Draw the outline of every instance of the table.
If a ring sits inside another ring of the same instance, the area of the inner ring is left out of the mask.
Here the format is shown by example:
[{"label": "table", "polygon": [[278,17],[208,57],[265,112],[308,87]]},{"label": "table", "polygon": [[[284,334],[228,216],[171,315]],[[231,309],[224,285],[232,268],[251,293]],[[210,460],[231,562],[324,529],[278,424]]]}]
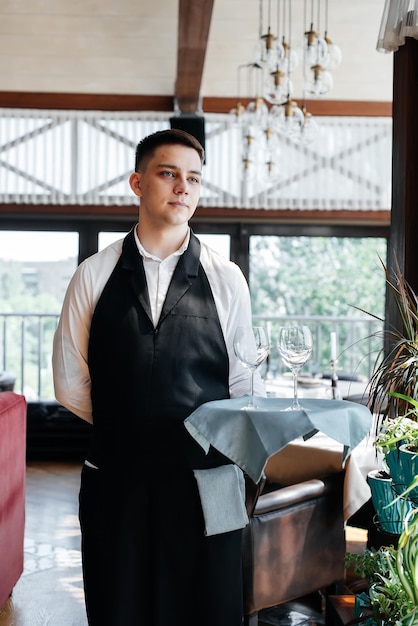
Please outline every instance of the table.
[{"label": "table", "polygon": [[351,402],[322,399],[303,399],[304,409],[299,411],[285,411],[290,400],[281,398],[257,398],[256,403],[261,410],[242,410],[248,400],[248,395],[239,398],[209,402],[202,405],[185,420],[185,425],[190,433],[207,452],[211,445],[246,472],[254,482],[258,483],[263,475],[268,459],[292,441],[301,437],[307,440],[319,431],[341,444],[341,468],[345,467],[345,462],[353,450],[365,437],[370,430],[372,423],[372,416],[368,408],[363,405]]},{"label": "table", "polygon": [[[301,375],[298,379],[298,392],[299,398],[320,398],[333,399],[332,393],[331,379],[318,378],[307,375]],[[293,377],[288,373],[271,378],[265,379],[265,386],[268,393],[266,394],[274,397],[287,398],[293,397]],[[361,398],[364,394],[367,398],[367,389],[368,381],[357,381],[338,379],[338,389],[342,399],[355,395]],[[361,403],[366,404],[366,402]]]},{"label": "table", "polygon": [[[265,473],[268,479],[285,485],[289,485],[314,478],[323,478],[328,475],[343,470],[342,457],[343,447],[340,443],[321,433],[317,434],[306,441],[301,438],[291,442],[268,459],[265,469]],[[370,499],[371,494],[367,479],[368,471],[382,468],[382,455],[378,454],[373,444],[373,436],[368,434],[352,451],[345,464],[344,492],[343,497],[344,517],[346,521]]]}]

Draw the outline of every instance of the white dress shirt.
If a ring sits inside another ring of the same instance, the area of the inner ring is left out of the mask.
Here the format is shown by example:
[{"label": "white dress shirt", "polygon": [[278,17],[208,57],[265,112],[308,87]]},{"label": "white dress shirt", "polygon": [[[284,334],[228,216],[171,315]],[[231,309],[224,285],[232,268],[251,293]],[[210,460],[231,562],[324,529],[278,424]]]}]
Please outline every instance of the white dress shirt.
[{"label": "white dress shirt", "polygon": [[[92,412],[90,392],[90,378],[87,358],[91,319],[100,296],[121,254],[123,238],[90,257],[80,264],[70,282],[65,296],[60,318],[54,338],[52,362],[53,366],[55,393],[57,400],[72,412],[88,422],[92,422]],[[226,259],[202,242],[200,261],[207,275],[212,291],[227,349],[229,360],[229,382],[231,398],[248,394],[250,388],[249,373],[234,354],[233,343],[235,330],[238,325],[252,325],[250,297],[247,283],[239,267]],[[144,264],[154,325],[158,320],[175,267],[181,255],[189,245],[190,231],[182,246],[163,261],[145,251],[135,234],[136,242]],[[254,394],[265,396],[264,384],[256,372]]]},{"label": "white dress shirt", "polygon": [[180,257],[187,248],[190,240],[190,229],[183,243],[178,250],[164,259],[163,260],[149,253],[142,245],[138,237],[135,229],[134,233],[136,244],[143,259],[143,263],[147,282],[149,298],[153,322],[155,327],[157,325],[166,296],[171,279]]}]

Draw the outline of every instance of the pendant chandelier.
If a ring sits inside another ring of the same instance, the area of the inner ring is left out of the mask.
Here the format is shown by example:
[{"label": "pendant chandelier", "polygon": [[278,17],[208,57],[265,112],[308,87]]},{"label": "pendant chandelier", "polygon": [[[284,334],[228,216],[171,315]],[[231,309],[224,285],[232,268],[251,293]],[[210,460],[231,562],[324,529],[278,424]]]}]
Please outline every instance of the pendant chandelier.
[{"label": "pendant chandelier", "polygon": [[[306,108],[306,99],[324,96],[332,89],[333,81],[331,72],[341,64],[341,53],[328,34],[328,0],[304,0],[304,30],[300,47],[293,46],[292,33],[292,0],[259,0],[259,20],[258,35],[252,62],[239,65],[237,72],[237,105],[231,112],[242,130],[243,146],[242,171],[244,178],[273,180],[278,176],[280,160],[280,148],[284,138],[297,142],[308,143],[314,140],[318,131],[318,125]],[[300,107],[294,99],[294,71],[302,65],[302,99]]]}]

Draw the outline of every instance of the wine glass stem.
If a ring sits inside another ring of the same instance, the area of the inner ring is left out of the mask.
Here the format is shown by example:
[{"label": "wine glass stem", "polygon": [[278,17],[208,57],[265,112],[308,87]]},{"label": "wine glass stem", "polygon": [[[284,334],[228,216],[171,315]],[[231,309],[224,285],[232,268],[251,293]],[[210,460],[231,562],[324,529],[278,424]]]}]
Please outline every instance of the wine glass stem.
[{"label": "wine glass stem", "polygon": [[298,376],[300,369],[301,368],[293,368],[292,372],[293,374],[293,407],[299,407],[298,394]]},{"label": "wine glass stem", "polygon": [[250,376],[250,396],[248,406],[253,406],[253,396],[254,380],[254,376],[255,370],[253,369],[251,369]]}]

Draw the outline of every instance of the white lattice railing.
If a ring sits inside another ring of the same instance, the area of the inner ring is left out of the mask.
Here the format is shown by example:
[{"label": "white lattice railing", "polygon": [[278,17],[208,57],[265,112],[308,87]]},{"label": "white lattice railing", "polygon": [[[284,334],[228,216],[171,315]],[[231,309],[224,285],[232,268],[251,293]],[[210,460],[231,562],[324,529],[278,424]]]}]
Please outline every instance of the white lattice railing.
[{"label": "white lattice railing", "polygon": [[[314,142],[304,146],[297,140],[285,137],[280,141],[275,158],[278,173],[273,179],[264,179],[259,175],[247,181],[241,177],[242,133],[233,116],[222,114],[205,114],[207,163],[204,168],[204,177],[200,205],[205,206],[266,209],[325,209],[378,210],[390,208],[391,182],[391,118],[318,117],[319,134]],[[134,166],[134,153],[137,142],[149,133],[169,127],[170,113],[26,110],[0,108],[0,203],[73,205],[131,205],[137,202],[128,185],[128,178]]]}]

